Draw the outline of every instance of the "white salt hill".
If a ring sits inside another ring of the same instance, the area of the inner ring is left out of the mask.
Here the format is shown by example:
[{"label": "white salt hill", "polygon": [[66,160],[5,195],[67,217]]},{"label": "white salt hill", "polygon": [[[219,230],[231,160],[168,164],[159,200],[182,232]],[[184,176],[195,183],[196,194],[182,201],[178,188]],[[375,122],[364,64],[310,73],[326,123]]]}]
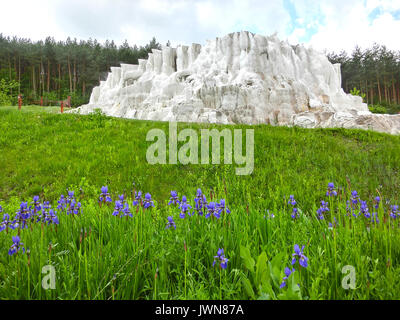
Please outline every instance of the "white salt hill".
[{"label": "white salt hill", "polygon": [[331,64],[325,55],[311,48],[307,48],[302,45],[293,46],[286,41],[281,41],[275,36],[264,36],[244,31],[229,34],[221,38],[210,40],[203,46],[196,44],[174,48],[163,46],[161,50],[152,50],[147,60],[140,59],[138,65],[123,64],[119,67],[112,67],[106,81],[101,81],[100,86],[94,88],[89,103],[71,111],[87,114],[99,109],[107,115],[118,117],[147,120],[231,124],[264,124],[298,126],[309,128],[320,128],[336,127],[370,129],[393,134],[400,134],[400,115],[388,115],[372,114],[360,97],[347,94],[341,88],[340,64]]}]

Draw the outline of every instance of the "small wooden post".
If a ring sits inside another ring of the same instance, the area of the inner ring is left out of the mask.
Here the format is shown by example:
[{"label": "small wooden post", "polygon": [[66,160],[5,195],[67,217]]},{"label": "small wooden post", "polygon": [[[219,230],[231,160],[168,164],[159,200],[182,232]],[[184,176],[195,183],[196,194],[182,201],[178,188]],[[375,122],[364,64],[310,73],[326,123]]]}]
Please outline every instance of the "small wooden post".
[{"label": "small wooden post", "polygon": [[61,113],[63,113],[64,107],[64,103],[65,102],[61,101]]},{"label": "small wooden post", "polygon": [[22,99],[21,95],[18,95],[18,109],[21,110],[22,103]]},{"label": "small wooden post", "polygon": [[40,106],[43,106],[43,96],[41,96],[40,102]]}]

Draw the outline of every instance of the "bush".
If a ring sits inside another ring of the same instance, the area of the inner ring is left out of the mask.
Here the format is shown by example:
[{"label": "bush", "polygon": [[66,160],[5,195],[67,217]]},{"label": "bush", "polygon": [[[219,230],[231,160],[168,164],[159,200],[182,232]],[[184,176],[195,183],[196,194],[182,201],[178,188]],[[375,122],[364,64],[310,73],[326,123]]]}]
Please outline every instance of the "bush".
[{"label": "bush", "polygon": [[16,94],[11,95],[12,90],[18,88],[19,84],[19,83],[13,80],[9,81],[4,80],[6,79],[1,79],[0,82],[0,106],[8,105],[12,105],[16,100]]},{"label": "bush", "polygon": [[380,114],[384,114],[388,113],[386,107],[385,107],[381,105],[371,105],[370,104],[369,109],[372,113]]}]

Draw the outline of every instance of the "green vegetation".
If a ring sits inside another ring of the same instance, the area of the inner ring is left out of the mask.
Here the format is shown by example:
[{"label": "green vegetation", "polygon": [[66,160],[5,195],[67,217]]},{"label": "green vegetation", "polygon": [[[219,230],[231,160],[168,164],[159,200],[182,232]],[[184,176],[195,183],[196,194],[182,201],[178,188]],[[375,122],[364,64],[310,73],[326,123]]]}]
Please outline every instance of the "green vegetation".
[{"label": "green vegetation", "polygon": [[[251,176],[236,176],[234,165],[198,165],[149,165],[146,161],[146,150],[153,142],[146,142],[146,133],[153,128],[159,128],[168,134],[168,123],[108,118],[98,113],[86,116],[37,112],[21,112],[2,107],[0,111],[0,205],[11,217],[19,209],[21,200],[32,204],[32,197],[38,195],[41,201],[50,201],[54,209],[61,194],[66,195],[66,189],[75,191],[75,198],[82,203],[81,213],[76,215],[57,209],[59,224],[46,226],[41,222],[29,224],[27,229],[0,231],[0,296],[5,299],[255,299],[400,299],[400,248],[399,219],[390,219],[391,205],[400,204],[400,137],[368,131],[337,129],[311,129],[238,125],[233,127],[255,130],[255,166]],[[167,206],[171,190],[177,190],[180,200],[184,194],[193,208],[197,188],[201,188],[209,201],[225,199],[231,214],[223,213],[220,219],[195,215],[181,219],[179,207]],[[114,201],[123,193],[128,200],[133,217],[113,217],[115,203],[98,205],[99,189],[106,184]],[[352,190],[357,190],[361,200],[367,201],[370,213],[377,211],[380,223],[375,223],[361,215],[356,219],[346,208],[346,200],[351,200]],[[304,253],[308,258],[308,267],[300,268],[297,261],[284,289],[280,287],[286,267],[291,267],[294,244],[305,245]],[[56,290],[42,290],[42,267],[49,264],[56,268]],[[342,268],[347,265],[354,265],[356,273],[356,290],[342,289]],[[136,191],[150,192],[156,206],[148,209],[131,206]],[[13,238],[18,232],[28,252],[8,255]],[[223,248],[228,262],[226,270],[212,265],[219,248]],[[180,123],[177,129],[190,128],[233,128],[232,126]],[[316,219],[321,200],[328,201],[330,210],[323,220]],[[293,207],[288,203],[289,195],[294,195],[299,214],[295,220],[291,217]],[[338,195],[330,198],[326,195],[328,182],[334,182]],[[177,228],[165,229],[168,216],[173,216]],[[379,209],[374,208],[376,195],[382,197]]]},{"label": "green vegetation", "polygon": [[376,44],[372,47],[364,50],[357,46],[349,56],[345,51],[338,53],[330,53],[327,56],[331,63],[341,63],[342,86],[345,92],[351,93],[352,88],[357,87],[360,96],[362,96],[365,103],[372,106],[372,112],[379,111],[378,113],[383,112],[382,108],[376,109],[375,105],[379,105],[385,107],[387,112],[393,114],[400,112],[400,52],[389,50],[383,45]]},{"label": "green vegetation", "polygon": [[[112,66],[118,66],[122,63],[138,64],[138,59],[147,59],[149,53],[153,49],[160,49],[161,45],[153,38],[147,45],[139,47],[135,45],[131,47],[126,40],[119,48],[113,41],[107,41],[101,45],[97,40],[79,41],[69,38],[65,41],[55,41],[54,38],[49,37],[44,41],[33,42],[28,39],[7,37],[0,33],[0,78],[7,83],[17,84],[5,92],[0,82],[0,105],[17,104],[17,97],[20,92],[23,96],[25,104],[38,104],[42,96],[44,105],[51,105],[54,101],[67,99],[67,96],[71,96],[71,105],[75,107],[88,102],[90,93],[93,87],[99,84],[99,81],[104,79]],[[7,100],[2,103],[2,95],[7,95]]]}]

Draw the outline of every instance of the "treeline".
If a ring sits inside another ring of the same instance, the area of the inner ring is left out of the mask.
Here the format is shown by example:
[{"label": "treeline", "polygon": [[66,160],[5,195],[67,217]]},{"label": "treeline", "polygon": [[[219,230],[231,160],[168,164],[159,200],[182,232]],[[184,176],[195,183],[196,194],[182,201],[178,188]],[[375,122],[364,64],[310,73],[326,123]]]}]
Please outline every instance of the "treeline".
[{"label": "treeline", "polygon": [[127,41],[118,47],[113,41],[107,41],[101,45],[97,40],[79,41],[69,38],[65,41],[55,41],[54,38],[49,37],[44,41],[33,42],[28,39],[13,37],[6,37],[0,34],[0,79],[3,79],[3,84],[11,98],[11,102],[15,104],[19,93],[23,94],[24,103],[34,103],[44,96],[46,101],[66,99],[68,95],[72,97],[72,105],[76,106],[88,102],[92,88],[100,83],[98,82],[104,79],[111,66],[117,66],[121,63],[137,64],[139,59],[146,59],[153,48],[160,50],[161,46],[154,37],[147,45],[139,47],[135,45],[131,47]]},{"label": "treeline", "polygon": [[341,63],[342,85],[345,92],[349,93],[356,87],[364,97],[364,102],[373,105],[378,105],[387,106],[400,104],[400,52],[396,51],[388,50],[385,46],[376,44],[371,48],[362,51],[357,45],[350,55],[343,51],[338,54],[332,53],[327,55],[329,60],[333,63]]},{"label": "treeline", "polygon": [[[147,59],[149,53],[153,49],[161,49],[161,45],[154,38],[145,46],[130,46],[127,41],[118,47],[113,41],[107,41],[101,45],[97,40],[79,41],[69,38],[65,41],[56,41],[50,37],[43,41],[32,42],[30,39],[5,37],[0,33],[0,105],[6,95],[10,97],[10,102],[15,104],[19,93],[23,94],[24,103],[37,103],[42,96],[47,101],[63,100],[71,95],[73,107],[88,102],[92,88],[99,84],[99,80],[104,80],[111,66],[118,66],[122,63],[137,64],[139,59]],[[371,48],[362,51],[358,46],[350,55],[343,51],[339,53],[328,53],[328,59],[333,63],[341,63],[342,87],[348,94],[356,87],[364,97],[364,101],[371,105],[391,106],[400,105],[400,52],[389,50],[384,46],[376,44]]]}]

